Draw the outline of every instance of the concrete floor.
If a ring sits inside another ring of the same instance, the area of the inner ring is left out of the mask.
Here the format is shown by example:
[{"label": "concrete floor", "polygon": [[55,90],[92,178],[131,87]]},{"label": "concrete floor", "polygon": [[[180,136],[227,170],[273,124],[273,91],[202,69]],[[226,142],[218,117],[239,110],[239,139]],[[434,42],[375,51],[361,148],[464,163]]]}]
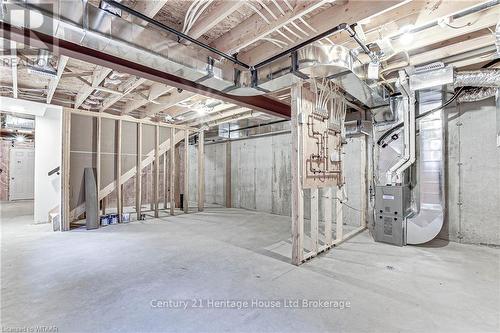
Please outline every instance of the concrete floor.
[{"label": "concrete floor", "polygon": [[[436,241],[429,246],[400,248],[374,242],[367,233],[361,234],[341,246],[299,267],[289,265],[285,250],[290,227],[289,218],[238,209],[209,208],[205,212],[111,226],[92,231],[79,229],[64,233],[53,233],[49,224],[31,225],[31,202],[1,203],[2,236],[1,243],[1,328],[44,326],[56,326],[59,332],[211,332],[215,331],[248,332],[317,332],[321,331],[372,332],[500,332],[500,251],[496,249]],[[206,299],[253,300],[280,300],[279,305],[284,306],[283,300],[310,299],[347,300],[351,306],[345,309],[289,308],[247,308],[243,309],[197,308],[177,309],[152,307],[152,300],[187,300]]]}]

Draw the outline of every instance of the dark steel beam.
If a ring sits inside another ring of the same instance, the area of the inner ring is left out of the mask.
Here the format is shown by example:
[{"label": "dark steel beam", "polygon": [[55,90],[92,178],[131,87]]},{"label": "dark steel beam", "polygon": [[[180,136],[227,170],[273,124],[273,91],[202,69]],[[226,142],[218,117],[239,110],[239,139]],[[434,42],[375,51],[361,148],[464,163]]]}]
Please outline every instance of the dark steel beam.
[{"label": "dark steel beam", "polygon": [[149,67],[80,45],[60,39],[35,31],[28,29],[22,29],[0,21],[1,37],[28,45],[35,48],[44,48],[48,49],[55,54],[64,55],[76,59],[140,77],[205,96],[217,99],[251,109],[269,114],[286,118],[290,118],[291,112],[291,106],[266,96],[233,96],[214,89],[209,88],[195,82]]}]

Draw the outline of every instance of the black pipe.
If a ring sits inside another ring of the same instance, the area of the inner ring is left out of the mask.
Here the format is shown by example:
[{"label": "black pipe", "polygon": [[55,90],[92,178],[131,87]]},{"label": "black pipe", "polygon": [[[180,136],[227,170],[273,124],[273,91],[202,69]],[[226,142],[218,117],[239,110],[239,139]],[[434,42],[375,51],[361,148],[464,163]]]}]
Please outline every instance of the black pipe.
[{"label": "black pipe", "polygon": [[229,133],[234,132],[236,132],[249,129],[266,126],[275,124],[285,122],[290,120],[286,119],[281,119],[283,120],[279,120],[267,123],[262,124],[258,124],[244,127],[232,130],[230,128]]},{"label": "black pipe", "polygon": [[236,58],[208,45],[197,40],[185,34],[155,20],[129,7],[117,2],[113,0],[101,0],[112,6],[120,9],[153,25],[161,29],[171,33],[182,39],[184,39],[220,56],[230,61],[249,70],[250,66],[240,61]]}]

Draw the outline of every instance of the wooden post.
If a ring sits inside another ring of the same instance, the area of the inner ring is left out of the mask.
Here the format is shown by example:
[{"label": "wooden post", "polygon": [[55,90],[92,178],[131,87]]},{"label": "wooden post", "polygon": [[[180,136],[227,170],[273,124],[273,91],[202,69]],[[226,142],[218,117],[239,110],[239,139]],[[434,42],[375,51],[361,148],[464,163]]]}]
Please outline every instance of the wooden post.
[{"label": "wooden post", "polygon": [[118,120],[117,126],[116,143],[116,180],[117,188],[116,186],[117,202],[117,207],[118,221],[122,223],[123,205],[123,188],[121,180],[121,176],[122,170],[121,164],[122,138],[121,140],[122,128],[122,120]]},{"label": "wooden post", "polygon": [[102,214],[104,214],[105,207],[104,206],[104,202],[102,202],[102,208],[100,208],[101,206],[100,194],[101,184],[101,136],[102,118],[97,116],[96,120],[97,124],[96,129],[96,176],[97,198],[98,203],[97,201],[98,212],[103,211]]},{"label": "wooden post", "polygon": [[304,259],[303,246],[304,221],[303,210],[303,192],[301,175],[302,167],[302,145],[300,131],[302,131],[302,126],[298,121],[298,115],[301,114],[302,81],[293,85],[291,89],[291,142],[292,150],[291,154],[292,192],[292,263],[296,265],[300,265]]},{"label": "wooden post", "polygon": [[168,152],[165,152],[163,155],[163,209],[167,209],[168,197],[167,198],[168,188],[168,181],[167,160],[167,156]]},{"label": "wooden post", "polygon": [[175,150],[175,128],[171,128],[170,131],[170,185],[170,214],[173,216],[175,212]]},{"label": "wooden post", "polygon": [[231,170],[231,142],[227,140],[226,145],[226,149],[225,170],[225,196],[226,208],[231,208],[232,206],[232,200],[231,181],[232,177]]},{"label": "wooden post", "polygon": [[368,137],[364,135],[362,136],[360,145],[361,157],[360,165],[361,171],[361,182],[360,180],[361,187],[360,192],[361,196],[360,215],[360,226],[367,228],[367,218],[368,202],[367,174],[367,143]]},{"label": "wooden post", "polygon": [[137,220],[141,219],[142,195],[142,167],[141,169],[142,161],[142,123],[137,123],[137,149],[136,172],[136,204]]},{"label": "wooden post", "polygon": [[63,109],[62,120],[62,154],[61,173],[62,177],[61,186],[61,208],[60,231],[68,231],[70,228],[70,206],[69,202],[70,194],[70,166],[71,122],[71,113],[69,110]]},{"label": "wooden post", "polygon": [[198,193],[197,197],[198,205],[198,211],[204,211],[205,191],[205,170],[204,166],[205,162],[204,143],[204,130],[200,130],[198,138],[199,138],[198,143]]},{"label": "wooden post", "polygon": [[155,138],[154,142],[155,146],[154,157],[154,169],[153,190],[154,212],[155,219],[159,217],[159,186],[160,182],[159,171],[160,166],[159,163],[159,127],[157,124],[155,127]]},{"label": "wooden post", "polygon": [[325,243],[327,247],[332,245],[332,209],[333,202],[332,197],[332,189],[333,188],[329,187],[324,189],[323,205],[325,224]]},{"label": "wooden post", "polygon": [[343,204],[341,200],[342,198],[342,192],[341,187],[337,187],[336,198],[336,242],[341,241],[343,237]]},{"label": "wooden post", "polygon": [[319,192],[318,188],[312,188],[311,191],[311,237],[313,244],[312,251],[317,254],[318,250],[319,238],[318,240],[319,234],[319,200],[318,195],[319,197]]},{"label": "wooden post", "polygon": [[184,195],[183,200],[184,198],[184,213],[188,213],[189,209],[189,131],[185,129],[185,133],[184,158]]}]

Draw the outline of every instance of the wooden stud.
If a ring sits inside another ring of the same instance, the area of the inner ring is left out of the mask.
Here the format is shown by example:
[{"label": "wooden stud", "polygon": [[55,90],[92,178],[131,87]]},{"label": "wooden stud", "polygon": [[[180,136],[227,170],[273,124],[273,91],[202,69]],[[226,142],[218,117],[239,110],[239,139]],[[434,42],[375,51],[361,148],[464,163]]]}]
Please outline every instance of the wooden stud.
[{"label": "wooden stud", "polygon": [[189,209],[189,131],[185,130],[185,134],[184,155],[184,197],[183,195],[184,202],[183,206],[184,210],[184,213],[188,213]]},{"label": "wooden stud", "polygon": [[298,122],[298,116],[301,112],[302,82],[292,85],[291,91],[292,102],[291,109],[291,135],[292,151],[291,155],[292,189],[292,263],[299,266],[302,262],[304,257],[303,245],[304,229],[303,202],[303,193],[301,175],[302,156],[303,152],[302,149],[301,136],[302,126]]},{"label": "wooden stud", "polygon": [[199,131],[198,142],[198,193],[197,197],[198,205],[198,211],[204,211],[205,191],[205,170],[204,166],[205,162],[204,143],[204,130]]},{"label": "wooden stud", "polygon": [[61,208],[60,231],[68,231],[70,228],[70,206],[69,202],[70,194],[70,149],[71,141],[70,143],[71,133],[71,113],[65,109],[63,109],[62,120],[62,154],[61,173],[62,177],[61,186]]},{"label": "wooden stud", "polygon": [[226,150],[225,169],[225,198],[226,208],[231,208],[232,206],[232,195],[231,186],[232,188],[231,182],[232,178],[231,169],[231,158],[232,160],[231,151],[231,142],[227,141],[225,146]]},{"label": "wooden stud", "polygon": [[361,138],[360,148],[361,154],[360,169],[361,167],[360,184],[361,187],[360,192],[361,196],[360,215],[360,226],[367,228],[367,225],[368,197],[367,199],[368,194],[367,181],[367,148],[366,150],[368,137],[366,135]]},{"label": "wooden stud", "polygon": [[332,244],[333,239],[332,234],[332,207],[333,203],[332,196],[332,189],[333,188],[329,187],[324,189],[323,203],[323,207],[325,224],[324,231],[325,229],[325,245],[327,246],[331,246]]},{"label": "wooden stud", "polygon": [[343,239],[343,204],[341,200],[342,196],[342,192],[341,187],[338,187],[336,193],[336,241],[339,241]]},{"label": "wooden stud", "polygon": [[311,231],[310,233],[313,244],[312,250],[314,253],[318,253],[319,239],[319,202],[319,192],[318,188],[312,188],[311,191],[311,227]]},{"label": "wooden stud", "polygon": [[155,126],[155,138],[154,142],[155,146],[154,175],[153,184],[153,192],[154,210],[154,214],[155,218],[159,218],[159,162],[159,126]]},{"label": "wooden stud", "polygon": [[168,198],[168,194],[167,196],[168,190],[168,181],[167,158],[167,153],[166,151],[163,155],[163,209],[165,209],[167,208]]},{"label": "wooden stud", "polygon": [[136,172],[136,204],[137,220],[141,220],[142,196],[142,140],[142,123],[137,123],[137,149]]},{"label": "wooden stud", "polygon": [[[101,136],[102,120],[99,116],[96,120],[97,121],[96,128],[96,178],[97,194],[98,206],[99,208],[101,202],[100,198],[101,180]],[[104,202],[102,202],[102,214],[104,214]]]},{"label": "wooden stud", "polygon": [[175,210],[175,156],[175,128],[171,128],[170,131],[170,185],[170,215],[174,216]]},{"label": "wooden stud", "polygon": [[123,184],[121,183],[122,165],[121,159],[122,143],[122,121],[118,120],[117,124],[116,139],[116,182],[117,186],[116,190],[117,200],[117,210],[118,218],[119,222],[122,222],[123,206]]}]

